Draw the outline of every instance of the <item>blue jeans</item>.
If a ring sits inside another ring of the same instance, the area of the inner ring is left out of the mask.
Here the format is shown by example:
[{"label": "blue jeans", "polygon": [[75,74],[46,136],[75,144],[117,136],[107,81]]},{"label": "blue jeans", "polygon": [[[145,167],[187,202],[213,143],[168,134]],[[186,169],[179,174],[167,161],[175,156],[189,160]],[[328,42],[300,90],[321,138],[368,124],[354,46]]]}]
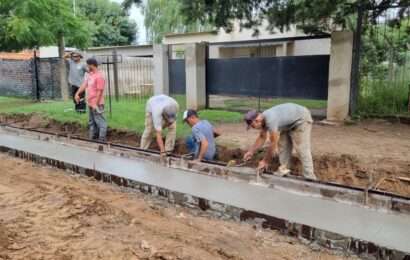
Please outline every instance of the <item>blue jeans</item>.
[{"label": "blue jeans", "polygon": [[199,143],[198,143],[194,140],[193,136],[188,136],[185,141],[187,148],[189,152],[195,155],[195,159],[198,156],[200,147]]},{"label": "blue jeans", "polygon": [[[199,154],[200,148],[200,143],[196,142],[193,136],[188,136],[185,141],[187,148],[189,152],[190,153],[194,154],[194,157],[197,158]],[[215,156],[210,157],[210,156],[205,155],[204,158],[206,160],[213,160]]]}]

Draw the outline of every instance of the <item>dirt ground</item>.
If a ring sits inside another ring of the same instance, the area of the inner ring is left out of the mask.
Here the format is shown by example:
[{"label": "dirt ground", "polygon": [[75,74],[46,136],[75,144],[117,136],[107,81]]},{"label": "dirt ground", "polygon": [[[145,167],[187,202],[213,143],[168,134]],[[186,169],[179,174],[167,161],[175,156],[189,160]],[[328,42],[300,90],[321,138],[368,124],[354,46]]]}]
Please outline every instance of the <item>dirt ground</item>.
[{"label": "dirt ground", "polygon": [[141,193],[127,191],[121,188],[51,168],[44,168],[23,160],[9,157],[5,154],[0,154],[1,175],[0,182],[0,260],[19,259],[65,260],[72,259],[128,259],[164,260],[191,259],[237,259],[350,259],[354,257],[342,256],[317,247],[313,248],[302,244],[295,239],[281,235],[275,231],[261,230],[249,224],[229,221],[224,221],[209,217],[200,216],[201,212],[177,207],[159,199],[155,199]]},{"label": "dirt ground", "polygon": [[[367,120],[350,125],[332,126],[315,123],[312,132],[312,144],[315,172],[321,181],[333,182],[363,188],[370,187],[381,191],[390,192],[405,196],[410,196],[410,125],[389,122],[384,120]],[[222,135],[218,139],[218,150],[219,156],[218,160],[226,162],[233,159],[240,160],[245,151],[257,136],[257,132],[253,130],[247,131],[244,124],[225,124],[216,126],[222,130]],[[0,122],[12,123],[17,126],[36,129],[56,133],[69,133],[87,138],[87,130],[75,124],[62,124],[48,120],[37,115],[18,116],[0,116]],[[107,139],[111,142],[121,143],[138,147],[140,138],[136,133],[114,130],[110,130]],[[301,166],[296,156],[293,160],[292,173],[298,175],[301,171]],[[175,152],[179,154],[187,153],[183,140],[178,140]],[[252,167],[257,165],[258,160],[263,156],[262,151],[247,165]],[[275,159],[270,171],[275,171],[279,163]],[[154,141],[151,149],[156,149]]]}]

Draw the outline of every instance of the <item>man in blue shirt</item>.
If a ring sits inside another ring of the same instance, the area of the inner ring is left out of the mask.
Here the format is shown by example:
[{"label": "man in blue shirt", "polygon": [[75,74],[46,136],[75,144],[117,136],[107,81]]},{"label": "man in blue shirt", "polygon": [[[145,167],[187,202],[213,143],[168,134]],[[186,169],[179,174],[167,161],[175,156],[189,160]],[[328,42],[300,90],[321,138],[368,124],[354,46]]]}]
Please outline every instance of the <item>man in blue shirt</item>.
[{"label": "man in blue shirt", "polygon": [[196,111],[191,109],[185,111],[183,115],[183,119],[192,129],[192,136],[187,137],[186,144],[190,152],[194,154],[196,161],[207,160],[214,160],[216,153],[216,145],[215,138],[221,134],[206,120],[200,120]]}]

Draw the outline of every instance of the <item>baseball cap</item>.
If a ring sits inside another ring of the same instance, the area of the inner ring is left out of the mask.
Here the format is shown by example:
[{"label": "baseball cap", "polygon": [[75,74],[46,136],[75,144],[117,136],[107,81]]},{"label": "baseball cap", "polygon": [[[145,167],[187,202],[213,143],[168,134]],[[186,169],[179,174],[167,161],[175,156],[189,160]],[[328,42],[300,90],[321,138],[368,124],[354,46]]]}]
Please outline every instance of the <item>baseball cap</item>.
[{"label": "baseball cap", "polygon": [[250,128],[253,121],[257,118],[258,114],[259,113],[255,110],[251,110],[247,112],[244,117],[244,121],[245,121],[247,125],[247,129],[249,130],[249,128]]},{"label": "baseball cap", "polygon": [[196,111],[192,109],[187,109],[189,110],[184,111],[183,115],[183,119],[184,123],[190,116],[197,116],[197,112]]},{"label": "baseball cap", "polygon": [[98,61],[94,58],[88,58],[86,61],[87,64],[90,65],[95,65],[93,66],[98,67]]},{"label": "baseball cap", "polygon": [[177,109],[176,109],[173,107],[168,106],[164,108],[163,114],[166,118],[166,120],[170,123],[174,123],[176,121],[177,117]]}]

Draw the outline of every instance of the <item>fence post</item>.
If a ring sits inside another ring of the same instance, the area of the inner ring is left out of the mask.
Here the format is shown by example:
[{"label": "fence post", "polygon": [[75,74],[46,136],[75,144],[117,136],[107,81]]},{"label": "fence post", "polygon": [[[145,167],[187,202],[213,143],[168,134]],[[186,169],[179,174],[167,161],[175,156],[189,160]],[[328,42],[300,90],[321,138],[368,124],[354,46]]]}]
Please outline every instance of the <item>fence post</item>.
[{"label": "fence post", "polygon": [[333,32],[331,36],[331,52],[329,66],[329,80],[328,93],[327,116],[327,120],[334,121],[342,121],[348,118],[349,112],[349,106],[351,86],[352,53],[353,45],[353,33],[348,31],[341,31],[339,32]]},{"label": "fence post", "polygon": [[194,109],[202,109],[206,107],[206,75],[205,71],[206,57],[206,43],[195,43],[191,44],[187,44],[185,51],[185,60],[186,82],[186,100],[187,108]]},{"label": "fence post", "polygon": [[113,67],[114,85],[115,99],[118,103],[119,99],[119,91],[118,74],[118,64],[117,51],[115,48],[112,53],[113,57]]},{"label": "fence post", "polygon": [[154,52],[154,95],[165,94],[165,95],[169,95],[169,81],[168,58],[168,45],[164,44],[154,44],[153,48]]},{"label": "fence post", "polygon": [[34,57],[33,55],[34,63],[34,71],[35,83],[36,87],[35,88],[35,92],[36,100],[39,101],[40,101],[41,96],[40,95],[39,77],[38,67],[37,58],[37,52],[38,51],[34,50]]}]

